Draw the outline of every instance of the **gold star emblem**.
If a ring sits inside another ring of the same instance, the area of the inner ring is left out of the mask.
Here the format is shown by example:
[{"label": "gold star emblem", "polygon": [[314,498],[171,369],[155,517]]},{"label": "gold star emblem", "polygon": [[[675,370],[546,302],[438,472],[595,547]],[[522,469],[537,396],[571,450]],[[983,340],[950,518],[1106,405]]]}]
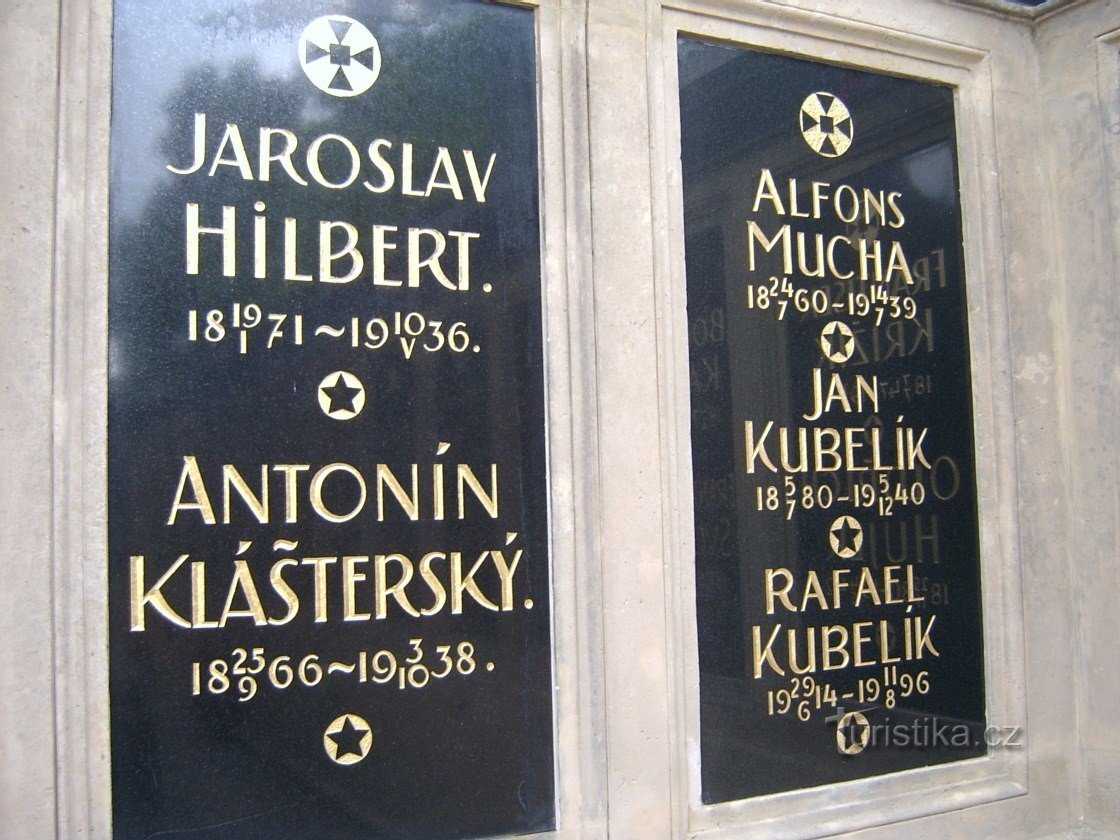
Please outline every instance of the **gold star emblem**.
[{"label": "gold star emblem", "polygon": [[855,755],[861,753],[868,744],[870,737],[870,724],[867,718],[859,711],[844,714],[837,725],[836,734],[837,749],[841,753],[847,755]]},{"label": "gold star emblem", "polygon": [[850,359],[855,349],[854,336],[851,329],[843,321],[832,321],[826,325],[822,331],[820,339],[820,346],[826,358],[835,363],[843,363]]},{"label": "gold star emblem", "polygon": [[369,754],[374,740],[372,730],[367,721],[358,715],[348,713],[339,716],[328,725],[324,733],[323,742],[325,751],[330,759],[339,765],[350,765],[361,761]]},{"label": "gold star emblem", "polygon": [[337,420],[349,420],[361,413],[366,401],[365,389],[358,377],[347,371],[334,371],[323,378],[318,389],[318,402],[321,409],[327,416]]},{"label": "gold star emblem", "polygon": [[862,546],[863,538],[862,526],[854,517],[843,515],[836,519],[830,527],[829,536],[829,541],[832,551],[839,557],[843,559],[849,559],[857,554]]}]

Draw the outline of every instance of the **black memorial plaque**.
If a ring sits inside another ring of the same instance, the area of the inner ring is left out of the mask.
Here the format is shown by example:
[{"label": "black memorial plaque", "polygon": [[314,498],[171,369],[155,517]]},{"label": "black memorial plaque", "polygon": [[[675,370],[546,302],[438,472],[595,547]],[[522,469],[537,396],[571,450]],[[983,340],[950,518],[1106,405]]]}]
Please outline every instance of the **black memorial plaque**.
[{"label": "black memorial plaque", "polygon": [[690,360],[703,802],[716,803],[974,757],[986,753],[978,527],[964,271],[952,90],[946,87],[683,38],[678,41]]},{"label": "black memorial plaque", "polygon": [[118,838],[448,838],[542,831],[554,826],[552,676],[538,196],[534,11],[484,2],[273,2],[116,0],[114,25],[109,318],[109,600],[113,826]]}]

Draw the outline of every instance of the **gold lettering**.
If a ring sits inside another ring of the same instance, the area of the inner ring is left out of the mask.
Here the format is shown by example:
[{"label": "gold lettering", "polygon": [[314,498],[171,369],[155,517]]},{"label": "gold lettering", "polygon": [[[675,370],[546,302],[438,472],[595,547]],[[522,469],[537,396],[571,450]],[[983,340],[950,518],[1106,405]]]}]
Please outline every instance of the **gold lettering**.
[{"label": "gold lettering", "polygon": [[190,555],[183,553],[150,589],[145,590],[145,559],[143,555],[130,556],[130,595],[132,631],[145,631],[145,606],[150,605],[163,617],[180,627],[190,628],[191,624],[171,608],[160,590],[178,570]]},{"label": "gold lettering", "polygon": [[[195,456],[183,456],[184,463],[175,497],[167,523],[169,525],[174,525],[179,512],[187,510],[197,510],[201,516],[204,523],[212,526],[216,521],[212,506],[205,488]],[[188,502],[183,500],[183,493],[189,481],[194,501]]]}]

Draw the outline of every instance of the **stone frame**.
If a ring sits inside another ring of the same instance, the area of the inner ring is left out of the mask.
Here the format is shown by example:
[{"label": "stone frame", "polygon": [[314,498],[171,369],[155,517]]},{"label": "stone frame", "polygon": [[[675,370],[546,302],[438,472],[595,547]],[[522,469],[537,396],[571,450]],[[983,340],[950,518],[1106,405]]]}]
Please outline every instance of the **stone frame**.
[{"label": "stone frame", "polygon": [[676,793],[687,806],[687,837],[814,837],[918,817],[1027,793],[1026,757],[1022,750],[990,751],[988,757],[707,807],[700,803],[699,705],[694,590],[691,462],[689,432],[688,362],[685,315],[684,243],[675,37],[680,32],[728,43],[951,85],[955,90],[974,393],[988,720],[993,724],[1025,721],[1025,675],[1021,642],[1023,631],[1014,443],[1011,428],[1007,348],[995,338],[1007,331],[999,207],[990,197],[998,194],[997,176],[982,165],[994,156],[995,133],[989,56],[984,51],[860,24],[837,22],[794,9],[762,10],[755,4],[680,1],[666,4],[662,31],[661,108],[655,108],[655,170],[667,172],[669,188],[653,196],[669,234],[662,247],[664,289],[659,317],[666,346],[662,411],[670,418],[664,455],[677,478],[665,488],[675,498],[671,540],[677,638],[685,641],[674,650],[675,673],[684,674],[677,696],[685,713],[676,720],[679,762],[687,769],[687,785],[680,783]]},{"label": "stone frame", "polygon": [[[112,0],[65,0],[61,5],[58,193],[54,256],[56,277],[52,363],[55,424],[52,491],[54,680],[56,689],[57,837],[108,837],[112,834],[108,708],[107,545],[107,419],[108,149],[111,92]],[[584,638],[587,628],[597,628],[595,598],[585,598],[592,566],[576,559],[586,548],[586,533],[579,527],[590,491],[576,466],[587,461],[588,435],[583,407],[594,401],[593,380],[582,370],[588,355],[582,324],[587,314],[582,279],[587,265],[571,256],[586,237],[585,191],[578,186],[586,171],[583,152],[586,135],[579,8],[553,0],[519,0],[511,5],[535,8],[537,39],[543,318],[545,333],[546,429],[553,578],[553,666],[558,830],[534,837],[575,838],[596,812],[602,770],[594,749],[601,720],[596,700],[601,694],[595,655],[599,640]]]}]

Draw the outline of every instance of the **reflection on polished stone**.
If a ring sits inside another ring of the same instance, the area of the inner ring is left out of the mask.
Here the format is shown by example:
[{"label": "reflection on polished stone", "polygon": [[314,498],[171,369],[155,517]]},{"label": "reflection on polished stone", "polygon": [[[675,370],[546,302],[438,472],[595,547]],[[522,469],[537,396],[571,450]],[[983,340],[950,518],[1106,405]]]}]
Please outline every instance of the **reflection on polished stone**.
[{"label": "reflection on polished stone", "polygon": [[952,91],[945,87],[684,38],[678,41],[689,335],[697,629],[700,671],[700,749],[703,802],[717,803],[981,756],[985,718],[978,538],[965,289]]}]

